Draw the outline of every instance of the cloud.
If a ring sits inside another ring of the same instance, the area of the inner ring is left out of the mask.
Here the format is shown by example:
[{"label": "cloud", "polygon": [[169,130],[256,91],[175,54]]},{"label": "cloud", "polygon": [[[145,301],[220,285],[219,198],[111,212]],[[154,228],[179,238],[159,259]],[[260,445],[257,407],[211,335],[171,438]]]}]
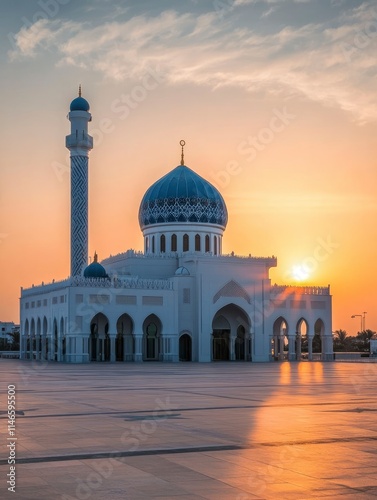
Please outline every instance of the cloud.
[{"label": "cloud", "polygon": [[62,22],[58,20],[49,20],[45,18],[37,21],[29,27],[22,27],[18,33],[14,36],[14,40],[12,40],[14,48],[8,52],[8,56],[12,61],[26,57],[36,57],[38,50],[47,49],[56,45],[62,37],[67,37],[81,29],[81,24],[70,22]]},{"label": "cloud", "polygon": [[[335,106],[350,113],[361,122],[377,120],[377,105],[375,101],[377,18],[370,2],[364,2],[359,8],[342,10],[337,19],[331,21],[331,25],[322,22],[279,28],[267,34],[259,28],[258,23],[252,28],[245,27],[245,23],[236,22],[234,16],[220,19],[215,11],[199,15],[168,10],[154,16],[138,15],[123,21],[117,20],[96,25],[55,20],[41,20],[27,29],[23,27],[15,37],[16,47],[9,53],[12,60],[28,57],[34,57],[45,50],[56,51],[58,66],[70,65],[101,73],[105,78],[120,81],[142,78],[148,67],[158,67],[164,75],[167,84],[190,83],[209,86],[214,89],[226,86],[238,87],[248,92],[263,92],[288,96],[297,95],[330,106]],[[236,0],[236,4],[256,3],[253,0]],[[262,0],[274,8],[275,0]],[[371,23],[374,18],[376,27],[375,32]]]},{"label": "cloud", "polygon": [[277,8],[275,7],[270,7],[267,11],[263,12],[264,13],[260,16],[263,18],[267,17],[272,14],[272,13],[276,11]]},{"label": "cloud", "polygon": [[311,1],[309,0],[234,0],[233,4],[235,7],[248,5],[260,3],[262,4],[264,3],[269,5],[270,4],[280,4],[280,5],[284,3],[308,3]]}]

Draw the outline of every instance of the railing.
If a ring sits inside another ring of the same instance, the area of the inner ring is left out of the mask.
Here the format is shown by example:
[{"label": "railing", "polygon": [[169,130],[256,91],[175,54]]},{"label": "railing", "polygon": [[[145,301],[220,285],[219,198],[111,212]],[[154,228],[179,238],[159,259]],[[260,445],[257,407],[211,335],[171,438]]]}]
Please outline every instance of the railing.
[{"label": "railing", "polygon": [[110,256],[102,261],[100,262],[104,265],[112,263],[128,258],[163,259],[180,258],[192,256],[224,258],[231,258],[247,260],[262,261],[270,261],[273,265],[277,265],[277,259],[275,256],[269,257],[262,257],[252,256],[250,253],[248,256],[242,255],[237,255],[233,253],[227,254],[221,254],[215,255],[211,252],[204,253],[191,251],[187,252],[165,252],[152,254],[152,253],[145,254],[144,252],[131,249],[124,252]]},{"label": "railing", "polygon": [[43,282],[39,285],[33,285],[29,288],[21,288],[21,292],[23,297],[43,293],[47,291],[51,292],[55,290],[60,290],[70,285],[70,278],[66,278],[68,279],[57,281],[53,280],[52,282],[46,284]]},{"label": "railing", "polygon": [[107,278],[86,278],[77,276],[71,279],[71,286],[84,287],[92,287],[115,288],[140,289],[158,289],[173,290],[173,282],[169,280],[158,279],[154,279],[124,278],[115,278],[111,279]]},{"label": "railing", "polygon": [[66,146],[67,148],[74,147],[89,149],[93,149],[93,138],[83,131],[80,132],[82,133],[75,134],[71,134],[67,136],[66,137]]},{"label": "railing", "polygon": [[0,351],[0,358],[17,359],[20,357],[20,351]]},{"label": "railing", "polygon": [[149,258],[162,259],[170,259],[175,258],[178,256],[177,252],[170,252],[154,254],[146,254],[141,251],[137,251],[130,249],[125,252],[119,253],[115,255],[111,255],[107,258],[101,261],[101,264],[105,266],[109,264],[117,262],[126,258],[138,258],[142,259],[146,258],[151,259]]},{"label": "railing", "polygon": [[287,294],[291,295],[295,294],[308,295],[321,295],[330,296],[330,286],[325,287],[313,286],[301,286],[279,285],[274,284],[271,288],[271,295],[275,296],[281,294]]},{"label": "railing", "polygon": [[57,282],[53,282],[48,284],[43,283],[38,286],[33,286],[28,289],[22,289],[22,296],[24,297],[47,292],[51,292],[55,290],[60,290],[67,287],[88,287],[111,288],[142,289],[171,290],[173,289],[173,282],[167,279],[140,279],[136,277],[124,278],[86,278],[81,276],[78,276]]},{"label": "railing", "polygon": [[334,360],[341,361],[346,361],[359,360],[362,358],[368,358],[372,357],[373,358],[372,354],[368,351],[362,352],[346,352],[336,351],[338,352],[334,352]]}]

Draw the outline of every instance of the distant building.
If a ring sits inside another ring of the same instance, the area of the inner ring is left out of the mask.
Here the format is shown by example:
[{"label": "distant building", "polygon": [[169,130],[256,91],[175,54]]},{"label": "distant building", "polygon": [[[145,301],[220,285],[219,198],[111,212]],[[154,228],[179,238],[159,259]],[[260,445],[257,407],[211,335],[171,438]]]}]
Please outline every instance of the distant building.
[{"label": "distant building", "polygon": [[1,322],[0,320],[0,343],[2,344],[6,342],[9,344],[12,343],[12,337],[9,335],[11,334],[18,330],[19,326],[13,322]]},{"label": "distant building", "polygon": [[273,360],[300,360],[304,340],[307,345],[309,361],[313,358],[313,338],[317,334],[323,360],[333,359],[331,302],[330,287],[303,287],[271,285],[269,269],[278,265],[276,257],[248,257],[222,254],[222,241],[228,218],[227,208],[223,198],[216,188],[184,164],[183,140],[180,164],[148,188],[140,204],[139,221],[144,240],[144,251],[129,250],[99,262],[96,255],[93,262],[88,266],[88,154],[94,144],[88,133],[89,103],[80,94],[70,105],[71,134],[65,140],[71,155],[71,277],[65,280],[21,290],[21,357],[80,363],[95,361],[128,362],[154,361],[192,361],[207,362],[221,360],[263,362]]}]

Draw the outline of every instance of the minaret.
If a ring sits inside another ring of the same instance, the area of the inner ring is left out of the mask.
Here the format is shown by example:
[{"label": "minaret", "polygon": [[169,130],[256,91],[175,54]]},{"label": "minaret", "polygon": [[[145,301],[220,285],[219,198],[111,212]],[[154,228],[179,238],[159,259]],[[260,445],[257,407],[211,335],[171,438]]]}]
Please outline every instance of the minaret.
[{"label": "minaret", "polygon": [[66,137],[66,147],[70,150],[71,170],[71,276],[76,276],[81,275],[88,262],[88,160],[89,152],[93,147],[93,138],[88,135],[88,122],[91,121],[90,107],[88,102],[81,95],[81,84],[79,90],[79,96],[71,102],[68,118],[71,123],[71,134]]}]

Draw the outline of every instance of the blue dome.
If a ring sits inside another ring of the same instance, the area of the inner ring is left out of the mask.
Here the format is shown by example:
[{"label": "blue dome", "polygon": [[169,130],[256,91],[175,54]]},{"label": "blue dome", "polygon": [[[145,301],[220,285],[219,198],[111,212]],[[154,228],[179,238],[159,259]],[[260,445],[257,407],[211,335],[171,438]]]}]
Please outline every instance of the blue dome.
[{"label": "blue dome", "polygon": [[87,100],[80,96],[79,96],[72,101],[70,105],[70,111],[84,111],[88,112],[90,108],[90,106]]},{"label": "blue dome", "polygon": [[174,222],[184,223],[184,222],[216,224],[225,228],[227,221],[227,209],[224,201],[219,191],[211,184],[185,165],[180,165],[153,184],[146,192],[141,202],[139,210],[139,224],[142,229],[149,225]]},{"label": "blue dome", "polygon": [[190,273],[186,267],[182,266],[180,268],[179,266],[175,272],[175,275],[178,276],[186,276],[190,275]]},{"label": "blue dome", "polygon": [[108,276],[105,269],[102,265],[95,261],[85,268],[84,273],[84,277],[87,278],[108,278]]}]

